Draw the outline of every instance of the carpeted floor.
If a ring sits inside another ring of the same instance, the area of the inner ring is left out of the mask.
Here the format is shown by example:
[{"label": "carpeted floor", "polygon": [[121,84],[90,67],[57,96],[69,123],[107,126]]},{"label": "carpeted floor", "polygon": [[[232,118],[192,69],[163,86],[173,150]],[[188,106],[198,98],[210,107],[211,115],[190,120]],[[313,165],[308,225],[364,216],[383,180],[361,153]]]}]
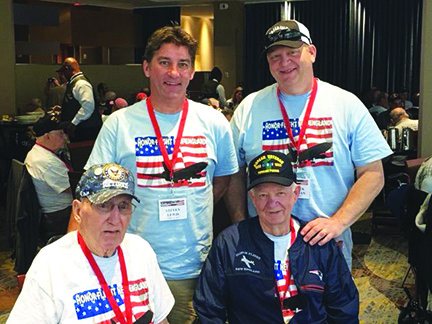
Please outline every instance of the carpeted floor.
[{"label": "carpeted floor", "polygon": [[[408,247],[406,238],[401,235],[374,235],[370,241],[370,214],[365,214],[353,227],[355,241],[353,255],[353,275],[360,294],[360,323],[369,324],[381,323],[390,324],[397,323],[400,307],[406,304],[407,298],[401,285],[408,269],[407,258]],[[9,259],[10,251],[0,252],[0,323],[5,323],[9,313],[19,293],[13,269],[13,262]],[[406,286],[412,290],[414,286],[414,280],[411,273],[406,282]]]}]

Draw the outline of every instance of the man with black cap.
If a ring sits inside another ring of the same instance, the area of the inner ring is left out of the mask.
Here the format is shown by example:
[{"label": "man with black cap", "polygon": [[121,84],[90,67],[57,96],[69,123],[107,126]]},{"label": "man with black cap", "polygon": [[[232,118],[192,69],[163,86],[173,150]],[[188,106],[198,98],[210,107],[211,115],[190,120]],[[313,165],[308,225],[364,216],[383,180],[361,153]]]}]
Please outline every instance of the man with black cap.
[{"label": "man with black cap", "polygon": [[278,323],[358,323],[358,311],[359,303],[358,294],[347,265],[339,248],[333,240],[323,246],[316,245],[312,246],[305,242],[300,232],[305,224],[290,213],[300,194],[300,189],[291,165],[291,156],[278,152],[266,151],[252,160],[249,165],[249,194],[259,215],[237,223],[222,232],[215,241],[203,268],[198,283],[194,298],[194,305],[198,318],[198,323],[224,323],[228,318],[229,324]]},{"label": "man with black cap", "polygon": [[46,242],[50,238],[56,235],[65,234],[67,229],[72,208],[71,205],[73,200],[69,181],[68,172],[71,168],[58,154],[61,149],[65,147],[66,137],[64,131],[69,124],[66,122],[60,122],[58,116],[47,114],[36,123],[33,127],[36,139],[36,143],[28,153],[25,160],[25,164],[34,184],[42,212],[41,223],[41,239]]},{"label": "man with black cap", "polygon": [[[304,221],[309,221],[301,233],[311,245],[318,244],[322,245],[335,238],[339,241],[348,264],[351,267],[352,238],[349,227],[364,213],[383,186],[384,182],[381,159],[392,153],[370,114],[358,98],[349,92],[315,78],[313,68],[317,51],[312,42],[308,29],[298,21],[288,20],[277,23],[268,30],[265,36],[265,56],[269,64],[270,72],[278,82],[246,97],[236,111],[231,122],[240,170],[232,179],[226,195],[225,195],[232,218],[240,218],[246,214],[245,199],[246,166],[256,156],[263,151],[270,150],[286,153],[292,151],[294,155],[294,167],[301,189],[299,200],[292,211]],[[257,215],[249,205],[249,215]]]},{"label": "man with black cap", "polygon": [[67,129],[70,141],[74,142],[90,140],[95,140],[102,125],[102,120],[98,109],[95,108],[95,99],[93,89],[88,79],[84,76],[76,59],[72,57],[67,57],[58,72],[63,74],[68,81],[61,109],[61,120],[70,122]]},{"label": "man with black cap", "polygon": [[23,288],[7,322],[8,324],[35,323],[138,323],[168,323],[166,318],[174,304],[174,299],[161,272],[154,252],[147,241],[135,235],[125,233],[135,206],[131,200],[139,201],[135,194],[135,180],[130,171],[115,163],[93,165],[84,173],[77,186],[76,195],[77,199],[73,201],[73,213],[79,230],[71,232],[40,250],[27,274]]}]

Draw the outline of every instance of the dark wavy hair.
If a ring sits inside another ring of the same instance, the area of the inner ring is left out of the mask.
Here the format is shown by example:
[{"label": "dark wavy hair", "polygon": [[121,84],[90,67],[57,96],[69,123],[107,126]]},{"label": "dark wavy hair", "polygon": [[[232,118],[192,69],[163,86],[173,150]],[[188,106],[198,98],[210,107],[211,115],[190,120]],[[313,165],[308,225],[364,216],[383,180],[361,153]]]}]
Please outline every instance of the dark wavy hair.
[{"label": "dark wavy hair", "polygon": [[186,46],[190,55],[191,59],[191,63],[194,64],[197,48],[197,41],[189,34],[178,26],[167,26],[159,29],[154,32],[150,37],[147,44],[144,54],[144,58],[143,59],[150,63],[155,54],[161,47],[164,43],[170,43],[174,44],[178,46]]}]

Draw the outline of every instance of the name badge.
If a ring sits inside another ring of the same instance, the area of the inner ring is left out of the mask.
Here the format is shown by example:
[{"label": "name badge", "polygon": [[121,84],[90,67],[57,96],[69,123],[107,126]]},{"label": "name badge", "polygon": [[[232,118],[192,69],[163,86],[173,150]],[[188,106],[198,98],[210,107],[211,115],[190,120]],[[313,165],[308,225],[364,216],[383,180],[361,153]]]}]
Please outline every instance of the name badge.
[{"label": "name badge", "polygon": [[173,199],[169,199],[159,200],[159,221],[169,221],[176,220],[187,219],[187,207],[186,198],[177,198]]},{"label": "name badge", "polygon": [[310,183],[308,178],[307,177],[307,173],[303,170],[297,170],[296,174],[297,178],[297,182],[300,186],[300,192],[299,199],[309,199],[310,197]]}]

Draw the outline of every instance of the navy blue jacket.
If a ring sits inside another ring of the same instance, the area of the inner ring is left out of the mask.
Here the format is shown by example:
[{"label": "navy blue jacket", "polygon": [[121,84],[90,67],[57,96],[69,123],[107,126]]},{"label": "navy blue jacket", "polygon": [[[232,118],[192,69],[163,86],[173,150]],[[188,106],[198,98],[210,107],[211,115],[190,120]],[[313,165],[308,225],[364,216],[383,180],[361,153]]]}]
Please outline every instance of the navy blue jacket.
[{"label": "navy blue jacket", "polygon": [[[280,303],[275,293],[274,262],[274,244],[262,230],[257,216],[229,227],[220,234],[215,241],[201,272],[193,300],[199,323],[225,323],[227,318],[230,324],[241,324],[266,323],[273,324],[284,323]],[[345,324],[358,323],[359,299],[357,290],[345,260],[339,248],[333,240],[323,246],[311,246],[303,241],[299,234],[289,251],[289,259],[292,273],[299,293],[296,299],[301,311],[295,314],[290,323],[341,323]]]}]

